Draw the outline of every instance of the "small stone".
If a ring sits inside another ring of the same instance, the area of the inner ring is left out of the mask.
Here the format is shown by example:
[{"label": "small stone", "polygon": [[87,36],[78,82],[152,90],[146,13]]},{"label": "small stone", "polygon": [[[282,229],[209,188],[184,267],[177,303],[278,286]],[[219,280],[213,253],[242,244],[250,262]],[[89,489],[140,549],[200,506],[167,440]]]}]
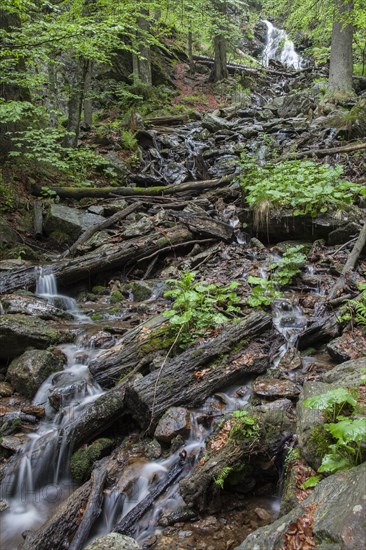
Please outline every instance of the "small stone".
[{"label": "small stone", "polygon": [[278,367],[287,370],[295,370],[301,368],[302,364],[302,361],[300,353],[295,347],[290,347],[281,358]]},{"label": "small stone", "polygon": [[258,507],[254,510],[256,514],[261,520],[268,522],[271,521],[272,518],[270,514],[265,509]]},{"label": "small stone", "polygon": [[179,435],[184,436],[188,436],[190,429],[190,419],[189,412],[184,407],[170,407],[160,420],[155,431],[155,437],[160,441],[170,443],[172,439]]},{"label": "small stone", "polygon": [[97,215],[102,216],[104,215],[104,207],[102,206],[94,205],[88,208],[89,213],[90,212]]},{"label": "small stone", "polygon": [[5,382],[0,382],[0,397],[9,397],[14,393],[14,389],[13,388],[9,383]]},{"label": "small stone", "polygon": [[254,392],[258,395],[265,397],[286,397],[290,398],[299,395],[300,391],[298,387],[292,382],[288,380],[278,379],[272,378],[268,378],[264,376],[260,376],[255,380],[253,381],[252,386]]},{"label": "small stone", "polygon": [[25,440],[21,438],[16,436],[10,435],[7,436],[3,436],[1,439],[1,443],[0,444],[2,448],[9,450],[13,452],[17,452],[23,444]]},{"label": "small stone", "polygon": [[9,504],[5,499],[1,499],[0,502],[0,512],[2,512],[9,508]]},{"label": "small stone", "polygon": [[45,408],[41,406],[37,405],[28,405],[30,406],[25,406],[21,408],[21,411],[26,414],[32,415],[38,418],[43,418],[45,415]]},{"label": "small stone", "polygon": [[127,536],[122,535],[117,533],[109,533],[108,535],[104,535],[96,539],[90,544],[84,550],[141,550],[141,546],[133,539]]}]

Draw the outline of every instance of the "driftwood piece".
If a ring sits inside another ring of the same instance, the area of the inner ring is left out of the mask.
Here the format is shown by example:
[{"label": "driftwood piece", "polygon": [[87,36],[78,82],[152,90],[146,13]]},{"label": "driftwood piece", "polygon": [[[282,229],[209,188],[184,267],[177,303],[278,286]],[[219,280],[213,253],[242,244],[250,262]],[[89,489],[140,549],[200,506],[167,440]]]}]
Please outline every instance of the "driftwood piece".
[{"label": "driftwood piece", "polygon": [[[230,175],[217,179],[188,182],[163,186],[158,186],[145,188],[139,187],[111,187],[78,189],[70,187],[50,187],[60,198],[70,198],[79,199],[87,197],[96,198],[106,198],[112,196],[127,196],[131,197],[138,196],[155,196],[176,194],[188,191],[191,191],[192,193],[219,186],[232,180],[234,176]],[[38,197],[41,193],[41,187],[35,185],[32,189],[32,193]]]},{"label": "driftwood piece", "polygon": [[153,488],[145,498],[139,503],[115,526],[114,531],[125,535],[132,536],[134,535],[134,529],[136,522],[142,518],[145,513],[153,504],[158,497],[166,491],[166,489],[174,483],[183,471],[185,466],[185,455],[184,455],[175,466],[171,469],[166,478],[161,481],[157,486]]},{"label": "driftwood piece", "polygon": [[[162,232],[154,231],[147,235],[126,240],[119,243],[107,243],[79,258],[63,259],[42,267],[44,274],[54,273],[60,285],[66,285],[76,281],[88,278],[93,275],[112,270],[119,267],[133,264],[138,260],[162,249],[180,243],[184,243],[193,239],[192,233],[184,227],[177,227],[167,229]],[[35,287],[36,281],[36,270],[32,267],[17,270],[0,275],[0,294],[20,289],[30,289]]]},{"label": "driftwood piece", "polygon": [[65,550],[65,543],[70,540],[79,527],[80,519],[80,512],[86,505],[90,496],[93,483],[89,480],[79,488],[64,502],[58,507],[56,511],[47,523],[34,533],[30,532],[21,548],[23,550]]},{"label": "driftwood piece", "polygon": [[321,149],[320,148],[297,152],[284,155],[283,158],[287,160],[296,159],[307,157],[316,156],[323,156],[336,154],[353,152],[361,150],[366,149],[366,143],[357,143],[349,145],[331,148]]},{"label": "driftwood piece", "polygon": [[35,237],[38,238],[42,236],[43,232],[43,206],[41,201],[36,201],[34,202],[34,206],[33,213],[34,211],[33,224],[33,232]]},{"label": "driftwood piece", "polygon": [[138,209],[142,204],[141,202],[137,202],[130,205],[121,211],[117,212],[113,215],[107,219],[100,223],[95,224],[87,229],[77,240],[63,255],[63,257],[74,256],[77,251],[78,247],[89,240],[96,232],[101,231],[107,228],[112,226],[120,221],[124,219],[130,214]]},{"label": "driftwood piece", "polygon": [[312,347],[317,344],[326,342],[340,335],[340,326],[337,320],[336,315],[332,314],[324,319],[321,319],[311,324],[298,338],[296,344],[299,350],[303,350]]},{"label": "driftwood piece", "polygon": [[348,273],[353,270],[361,253],[364,248],[366,244],[366,221],[361,230],[352,250],[347,259],[346,263],[343,268],[340,276],[338,280],[332,289],[329,295],[329,300],[333,300],[343,289],[346,283],[346,278]]},{"label": "driftwood piece", "polygon": [[103,494],[103,490],[107,475],[107,471],[104,467],[104,461],[101,461],[93,471],[91,477],[91,484],[92,486],[86,509],[80,524],[74,537],[73,538],[68,550],[81,550],[96,520],[99,516],[102,510]]},{"label": "driftwood piece", "polygon": [[126,332],[116,345],[111,348],[105,350],[96,357],[89,365],[89,369],[93,376],[94,380],[100,384],[103,388],[109,388],[136,367],[143,357],[153,351],[170,347],[172,340],[163,335],[162,328],[167,325],[167,319],[161,315],[152,318]]},{"label": "driftwood piece", "polygon": [[186,212],[177,212],[172,210],[168,210],[169,215],[185,224],[191,230],[195,233],[205,236],[213,236],[225,241],[230,241],[233,236],[233,228],[228,224],[218,220],[216,220],[208,216],[201,216],[194,213]]},{"label": "driftwood piece", "polygon": [[160,417],[169,407],[182,405],[187,406],[195,406],[202,402],[216,391],[242,378],[251,373],[260,373],[265,371],[269,364],[269,334],[260,342],[253,341],[249,343],[254,337],[263,334],[271,325],[271,317],[261,311],[253,314],[223,330],[221,334],[198,347],[186,351],[165,365],[161,372],[155,371],[141,379],[136,381],[133,387],[129,387],[126,392],[126,400],[130,411],[140,425],[152,431]]}]

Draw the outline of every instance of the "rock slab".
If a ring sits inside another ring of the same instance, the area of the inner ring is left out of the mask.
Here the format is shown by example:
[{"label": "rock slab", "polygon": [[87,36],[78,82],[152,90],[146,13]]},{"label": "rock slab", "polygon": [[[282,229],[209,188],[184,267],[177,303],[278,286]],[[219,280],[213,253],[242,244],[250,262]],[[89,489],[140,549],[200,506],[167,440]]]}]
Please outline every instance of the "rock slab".
[{"label": "rock slab", "polygon": [[86,547],[85,550],[141,550],[141,546],[133,539],[129,537],[116,533],[110,533],[110,534],[99,537]]}]

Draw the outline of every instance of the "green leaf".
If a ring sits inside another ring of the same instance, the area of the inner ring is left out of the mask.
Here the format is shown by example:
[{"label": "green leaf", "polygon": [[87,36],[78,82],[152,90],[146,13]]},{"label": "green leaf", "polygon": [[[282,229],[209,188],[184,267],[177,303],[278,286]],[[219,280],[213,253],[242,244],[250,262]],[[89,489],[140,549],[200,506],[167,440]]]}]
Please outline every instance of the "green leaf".
[{"label": "green leaf", "polygon": [[301,488],[304,489],[312,488],[316,486],[319,482],[321,479],[321,477],[319,476],[310,476],[303,484],[302,482]]}]

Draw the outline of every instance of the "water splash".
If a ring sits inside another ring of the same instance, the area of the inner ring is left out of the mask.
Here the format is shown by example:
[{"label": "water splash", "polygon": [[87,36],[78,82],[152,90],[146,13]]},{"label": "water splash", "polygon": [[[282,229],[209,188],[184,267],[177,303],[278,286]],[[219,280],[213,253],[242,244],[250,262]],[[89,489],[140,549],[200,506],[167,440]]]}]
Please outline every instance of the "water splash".
[{"label": "water splash", "polygon": [[277,29],[269,20],[263,20],[267,28],[267,42],[262,57],[262,61],[265,67],[269,65],[270,60],[277,60],[286,66],[297,70],[303,67],[304,63],[303,59],[295,50],[294,44],[288,37],[286,32],[282,29]]}]

